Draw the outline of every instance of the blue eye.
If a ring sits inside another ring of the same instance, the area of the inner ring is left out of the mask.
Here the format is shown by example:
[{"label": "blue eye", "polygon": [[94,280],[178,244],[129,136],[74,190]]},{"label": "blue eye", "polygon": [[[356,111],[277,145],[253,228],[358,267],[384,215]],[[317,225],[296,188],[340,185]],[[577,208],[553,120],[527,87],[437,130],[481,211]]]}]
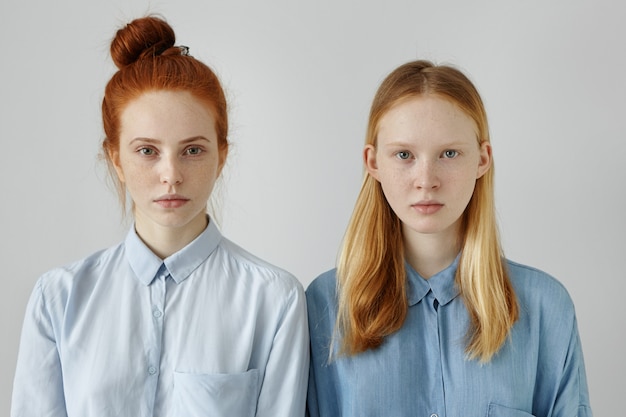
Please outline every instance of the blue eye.
[{"label": "blue eye", "polygon": [[397,152],[396,155],[399,159],[404,160],[406,160],[410,158],[411,157],[411,153],[407,151],[399,151],[401,152]]},{"label": "blue eye", "polygon": [[447,150],[443,152],[443,157],[446,158],[450,159],[455,157],[458,155],[458,151],[454,150]]},{"label": "blue eye", "polygon": [[201,148],[197,147],[191,147],[187,149],[186,149],[185,153],[188,155],[198,155],[204,151]]}]

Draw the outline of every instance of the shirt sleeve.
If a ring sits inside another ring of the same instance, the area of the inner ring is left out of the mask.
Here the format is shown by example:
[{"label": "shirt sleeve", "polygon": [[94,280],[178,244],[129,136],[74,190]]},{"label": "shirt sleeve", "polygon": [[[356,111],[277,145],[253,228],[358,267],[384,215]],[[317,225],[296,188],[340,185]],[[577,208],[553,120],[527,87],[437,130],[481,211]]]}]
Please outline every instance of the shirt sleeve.
[{"label": "shirt sleeve", "polygon": [[[328,380],[326,375],[322,372],[322,376],[317,376],[318,370],[328,370],[328,365],[320,365],[317,356],[314,360],[312,356],[309,379],[307,398],[307,417],[335,416],[340,414],[337,404],[337,399],[332,388],[332,383]],[[318,393],[318,385],[321,381],[322,384],[327,381],[328,385],[325,390],[323,386]]]},{"label": "shirt sleeve", "polygon": [[309,417],[332,416],[337,416],[341,414],[339,405],[340,383],[337,379],[334,364],[330,363],[330,353],[334,321],[336,316],[334,312],[329,311],[331,300],[334,300],[334,281],[327,276],[313,282],[307,290],[307,302],[311,347],[311,362],[309,378],[307,401],[307,412]]},{"label": "shirt sleeve", "polygon": [[309,364],[309,338],[305,296],[302,287],[298,285],[291,292],[286,305],[274,338],[270,355],[266,366],[264,378],[259,396],[256,417],[291,417],[304,416]]},{"label": "shirt sleeve", "polygon": [[592,412],[590,406],[587,382],[584,362],[579,334],[576,320],[574,317],[572,332],[564,367],[552,414],[555,417],[566,417],[570,416],[585,417],[592,417]]},{"label": "shirt sleeve", "polygon": [[67,416],[64,396],[61,364],[55,337],[53,323],[46,305],[42,287],[42,279],[39,279],[27,305],[22,332],[13,389],[11,412],[11,417],[31,417],[35,416],[54,417]]}]

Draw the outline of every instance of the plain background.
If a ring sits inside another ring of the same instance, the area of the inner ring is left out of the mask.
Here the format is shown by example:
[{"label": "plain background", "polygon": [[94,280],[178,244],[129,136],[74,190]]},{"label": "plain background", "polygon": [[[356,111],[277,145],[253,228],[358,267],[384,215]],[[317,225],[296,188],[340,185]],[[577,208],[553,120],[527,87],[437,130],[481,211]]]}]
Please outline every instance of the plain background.
[{"label": "plain background", "polygon": [[114,71],[107,49],[117,27],[150,11],[163,14],[174,27],[180,44],[190,46],[191,54],[212,66],[223,80],[230,101],[233,150],[223,180],[220,215],[223,233],[246,249],[294,273],[304,285],[332,266],[362,179],[361,151],[369,106],[381,79],[396,66],[419,57],[463,68],[481,91],[489,114],[497,175],[497,208],[507,257],[545,270],[564,282],[576,304],[594,412],[598,416],[620,415],[624,407],[626,288],[623,261],[625,255],[626,171],[625,103],[626,91],[626,12],[618,0],[442,1],[300,1],[114,0],[86,1],[2,0],[0,7],[0,146],[0,205],[2,288],[0,295],[0,414],[8,413],[21,324],[26,302],[40,273],[118,242],[127,230],[103,163],[97,159],[102,133],[99,109],[105,83]]}]

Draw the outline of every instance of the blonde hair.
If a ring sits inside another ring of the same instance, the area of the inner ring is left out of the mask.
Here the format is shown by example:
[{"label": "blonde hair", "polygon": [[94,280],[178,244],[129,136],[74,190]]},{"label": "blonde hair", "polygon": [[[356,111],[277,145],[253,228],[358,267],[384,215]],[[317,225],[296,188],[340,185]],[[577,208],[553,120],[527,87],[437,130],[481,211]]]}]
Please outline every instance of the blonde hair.
[{"label": "blonde hair", "polygon": [[[339,257],[337,276],[339,303],[335,339],[340,339],[340,353],[350,355],[379,347],[386,337],[402,327],[408,311],[407,284],[401,223],[387,202],[379,182],[366,172],[346,233]],[[466,351],[469,358],[488,362],[503,344],[518,316],[518,304],[507,272],[498,234],[494,202],[493,166],[477,181],[473,195],[464,213],[460,235],[461,253],[455,281],[471,318]],[[391,107],[405,99],[426,94],[437,95],[454,103],[476,122],[478,144],[489,141],[488,123],[483,103],[477,90],[468,78],[458,70],[449,66],[436,66],[428,61],[419,60],[402,65],[387,76],[378,89],[371,107],[365,143],[376,146],[379,120]]]}]

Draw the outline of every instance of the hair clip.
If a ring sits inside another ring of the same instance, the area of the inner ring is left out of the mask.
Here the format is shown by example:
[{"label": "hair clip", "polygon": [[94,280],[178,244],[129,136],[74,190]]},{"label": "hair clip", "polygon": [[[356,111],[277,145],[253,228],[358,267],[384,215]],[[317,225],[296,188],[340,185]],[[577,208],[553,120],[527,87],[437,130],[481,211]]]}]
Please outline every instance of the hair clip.
[{"label": "hair clip", "polygon": [[177,46],[178,49],[179,47],[180,53],[183,56],[189,56],[189,47],[180,45],[182,46]]}]

